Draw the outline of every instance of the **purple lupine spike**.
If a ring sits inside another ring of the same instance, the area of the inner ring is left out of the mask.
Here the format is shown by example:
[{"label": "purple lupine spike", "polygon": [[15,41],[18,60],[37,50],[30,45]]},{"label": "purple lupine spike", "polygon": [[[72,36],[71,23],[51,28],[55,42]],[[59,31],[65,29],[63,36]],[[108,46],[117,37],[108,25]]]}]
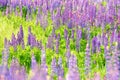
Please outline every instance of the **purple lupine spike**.
[{"label": "purple lupine spike", "polygon": [[31,67],[33,70],[36,68],[37,64],[36,59],[34,55],[32,55]]},{"label": "purple lupine spike", "polygon": [[2,57],[2,65],[0,65],[0,72],[1,70],[0,75],[0,80],[2,76],[3,77],[5,78],[3,79],[7,80],[10,79],[11,80],[11,78],[9,73],[8,64],[9,50],[9,45],[7,39],[5,37],[4,44],[5,46],[3,50]]},{"label": "purple lupine spike", "polygon": [[115,47],[112,51],[113,55],[111,56],[109,48],[107,46],[106,55],[105,53],[106,63],[106,68],[107,70],[106,79],[109,80],[107,79],[112,80],[114,79],[119,80],[120,75],[119,77],[119,70],[118,72],[119,69],[119,65],[118,67],[119,63],[118,61],[120,60],[118,58],[117,47],[115,51]]},{"label": "purple lupine spike", "polygon": [[24,66],[20,66],[19,71],[19,73],[18,80],[26,80],[27,78],[26,71]]},{"label": "purple lupine spike", "polygon": [[118,34],[118,39],[117,37],[118,41],[117,40],[118,43],[118,50],[120,53],[120,31]]},{"label": "purple lupine spike", "polygon": [[59,44],[60,38],[60,34],[58,34],[56,41],[56,53],[60,52],[59,51]]},{"label": "purple lupine spike", "polygon": [[59,57],[58,62],[58,77],[62,76],[60,77],[63,78],[64,76],[64,71],[62,67],[62,59],[63,58]]},{"label": "purple lupine spike", "polygon": [[12,33],[12,37],[11,44],[14,48],[15,51],[18,43],[17,42],[17,40],[15,36],[14,33]]},{"label": "purple lupine spike", "polygon": [[56,58],[53,58],[51,64],[52,72],[52,76],[55,76],[53,75],[58,74],[58,70],[56,60]]},{"label": "purple lupine spike", "polygon": [[60,12],[60,8],[58,8],[56,14],[54,12],[52,16],[53,18],[52,17],[53,23],[55,28],[58,28],[60,25],[60,19],[61,13]]},{"label": "purple lupine spike", "polygon": [[97,37],[94,37],[92,40],[92,53],[96,53],[96,49],[97,45],[96,47],[97,41]]},{"label": "purple lupine spike", "polygon": [[48,68],[46,64],[42,65],[41,64],[40,75],[40,79],[43,80],[47,80],[48,72]]},{"label": "purple lupine spike", "polygon": [[4,49],[2,55],[2,65],[7,66],[7,62],[9,55],[9,48],[7,47],[5,48]]},{"label": "purple lupine spike", "polygon": [[68,33],[68,32],[65,28],[64,33],[64,37],[67,41]]},{"label": "purple lupine spike", "polygon": [[68,9],[66,7],[64,11],[62,14],[62,24],[66,24],[68,20]]},{"label": "purple lupine spike", "polygon": [[74,36],[75,30],[72,30],[71,38],[74,39]]},{"label": "purple lupine spike", "polygon": [[101,41],[102,39],[101,44],[104,45],[104,38],[106,35],[106,33],[102,33],[101,36]]},{"label": "purple lupine spike", "polygon": [[69,69],[73,69],[71,68],[77,69],[77,61],[75,55],[71,55],[71,56],[69,60]]},{"label": "purple lupine spike", "polygon": [[60,76],[58,76],[58,80],[64,80],[64,78]]},{"label": "purple lupine spike", "polygon": [[28,43],[26,44],[31,45],[31,34],[28,34]]},{"label": "purple lupine spike", "polygon": [[66,59],[67,63],[68,68],[69,66],[69,60],[71,55],[70,48],[71,47],[68,47],[66,53],[66,57],[67,61]]},{"label": "purple lupine spike", "polygon": [[68,38],[67,36],[66,43],[66,49],[69,48],[70,42],[69,36]]},{"label": "purple lupine spike", "polygon": [[31,33],[30,40],[30,45],[32,49],[35,45],[36,47],[36,37],[32,34]]},{"label": "purple lupine spike", "polygon": [[120,76],[119,75],[119,67],[120,69],[119,64],[119,56],[120,56],[118,52],[117,47],[119,45],[116,44],[114,45],[113,46],[113,47],[111,51],[112,51],[112,59],[111,59],[113,63],[113,67],[115,72],[114,73],[114,78],[117,80],[119,80]]},{"label": "purple lupine spike", "polygon": [[85,71],[85,73],[87,76],[90,72],[90,45],[88,44],[86,45],[86,49],[85,56],[86,54],[85,59],[85,67],[86,65]]},{"label": "purple lupine spike", "polygon": [[47,13],[47,5],[46,1],[42,2],[44,3],[42,6],[42,10],[43,14],[47,15],[48,11]]},{"label": "purple lupine spike", "polygon": [[99,73],[95,73],[94,80],[101,80],[100,75]]},{"label": "purple lupine spike", "polygon": [[20,15],[19,13],[20,17],[22,17],[23,14],[22,9],[22,5],[20,5]]},{"label": "purple lupine spike", "polygon": [[1,65],[0,69],[1,68],[0,76],[0,80],[13,80],[11,76],[10,77],[9,69],[6,67],[2,67]]},{"label": "purple lupine spike", "polygon": [[109,79],[110,75],[109,73],[112,67],[111,68],[110,62],[111,56],[110,55],[109,48],[107,46],[105,54],[106,64],[106,69],[107,71],[106,75],[106,79]]},{"label": "purple lupine spike", "polygon": [[76,32],[76,47],[77,51],[80,51],[80,40],[82,36],[82,31],[79,29],[77,29]]},{"label": "purple lupine spike", "polygon": [[96,48],[97,46],[97,51],[99,54],[100,50],[100,45],[101,47],[100,40],[100,35],[98,35],[97,38],[97,43]]},{"label": "purple lupine spike", "polygon": [[59,65],[58,68],[58,77],[62,78],[63,80],[64,76],[64,69],[63,68],[59,68]]},{"label": "purple lupine spike", "polygon": [[110,41],[111,45],[114,41],[114,35],[115,37],[114,32],[114,30],[111,35]]},{"label": "purple lupine spike", "polygon": [[41,64],[46,64],[46,53],[44,48],[42,48],[41,53],[42,53],[41,56]]},{"label": "purple lupine spike", "polygon": [[24,35],[22,25],[20,25],[20,29],[17,35],[17,43],[22,46],[23,50],[24,48]]},{"label": "purple lupine spike", "polygon": [[23,39],[21,43],[22,49],[25,49],[25,44]]},{"label": "purple lupine spike", "polygon": [[69,64],[69,70],[67,75],[66,80],[71,80],[75,79],[76,80],[80,80],[80,76],[78,70],[76,57],[73,55],[70,57]]},{"label": "purple lupine spike", "polygon": [[73,26],[73,21],[71,19],[68,23],[67,27],[68,25],[68,29],[69,27],[71,29]]},{"label": "purple lupine spike", "polygon": [[47,80],[48,72],[48,68],[46,64],[42,64],[40,67],[40,69],[36,71],[35,75],[33,76],[31,80]]},{"label": "purple lupine spike", "polygon": [[60,1],[55,1],[54,3],[53,1],[52,8],[54,10],[59,7],[60,7]]},{"label": "purple lupine spike", "polygon": [[19,77],[18,79],[19,75],[19,70],[20,66],[18,60],[14,58],[13,58],[12,62],[10,66],[10,74],[13,80],[19,80]]},{"label": "purple lupine spike", "polygon": [[39,42],[37,39],[36,44],[36,46],[40,49],[42,49],[42,41],[40,40]]},{"label": "purple lupine spike", "polygon": [[28,43],[26,44],[31,45],[31,33],[32,35],[31,31],[31,27],[29,27],[28,30]]},{"label": "purple lupine spike", "polygon": [[44,27],[42,28],[45,29],[46,28],[48,24],[47,17],[45,14],[42,14],[40,17],[40,26]]},{"label": "purple lupine spike", "polygon": [[59,64],[61,68],[62,66],[62,58],[60,56],[58,60],[58,66]]},{"label": "purple lupine spike", "polygon": [[51,36],[48,37],[47,48],[48,48],[52,49],[53,47],[53,37]]},{"label": "purple lupine spike", "polygon": [[2,65],[5,67],[7,67],[7,65],[9,54],[9,45],[7,39],[5,38],[4,44],[5,46],[2,53]]},{"label": "purple lupine spike", "polygon": [[[34,55],[32,55],[32,62],[31,63],[32,73],[34,73],[34,76],[30,79],[33,80],[37,80],[38,76],[35,74],[38,74],[38,70],[39,68]],[[36,77],[37,77],[37,78],[36,79]]]},{"label": "purple lupine spike", "polygon": [[22,40],[24,37],[23,28],[21,24],[20,26],[20,33]]},{"label": "purple lupine spike", "polygon": [[108,41],[107,34],[104,38],[104,46],[105,50],[104,48],[104,53],[106,53],[108,44]]}]

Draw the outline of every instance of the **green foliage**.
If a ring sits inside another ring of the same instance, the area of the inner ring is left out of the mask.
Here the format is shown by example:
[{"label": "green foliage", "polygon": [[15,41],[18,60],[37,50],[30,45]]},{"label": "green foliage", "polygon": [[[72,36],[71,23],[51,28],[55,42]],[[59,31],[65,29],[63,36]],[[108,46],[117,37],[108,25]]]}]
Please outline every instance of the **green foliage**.
[{"label": "green foliage", "polygon": [[118,26],[118,31],[120,31],[120,26]]},{"label": "green foliage", "polygon": [[27,11],[27,7],[23,7],[22,10],[23,14],[22,17],[25,18],[26,18]]},{"label": "green foliage", "polygon": [[81,39],[80,42],[80,52],[85,52],[87,41],[88,40],[85,40]]},{"label": "green foliage", "polygon": [[5,11],[6,10],[6,6],[0,6],[0,11]]},{"label": "green foliage", "polygon": [[101,27],[92,27],[90,31],[90,39],[91,39],[95,36],[101,33],[102,31],[101,32]]},{"label": "green foliage", "polygon": [[105,30],[108,30],[106,31],[110,30],[110,26],[111,28],[110,24],[108,24],[105,26]]},{"label": "green foliage", "polygon": [[35,48],[32,49],[32,53],[34,53],[36,60],[38,64],[41,64],[41,50],[40,49],[35,47]]}]

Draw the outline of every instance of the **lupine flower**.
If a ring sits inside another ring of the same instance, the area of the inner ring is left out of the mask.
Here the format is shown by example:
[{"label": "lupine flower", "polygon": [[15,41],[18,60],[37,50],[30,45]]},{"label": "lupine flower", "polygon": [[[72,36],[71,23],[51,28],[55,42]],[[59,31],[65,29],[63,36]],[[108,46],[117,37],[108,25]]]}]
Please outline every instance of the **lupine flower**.
[{"label": "lupine flower", "polygon": [[58,34],[56,41],[56,53],[60,52],[59,51],[59,44],[60,38],[60,34]]},{"label": "lupine flower", "polygon": [[31,45],[32,47],[36,46],[36,37],[33,35],[31,35]]},{"label": "lupine flower", "polygon": [[27,78],[26,70],[24,66],[21,66],[20,71],[20,73],[21,77],[20,75],[21,79],[26,80]]},{"label": "lupine flower", "polygon": [[54,3],[53,1],[52,8],[54,10],[59,7],[60,7],[60,1],[55,1]]},{"label": "lupine flower", "polygon": [[37,39],[36,44],[36,46],[40,49],[42,49],[42,41],[40,40],[39,42]]},{"label": "lupine flower", "polygon": [[47,1],[45,1],[43,0],[44,5],[43,3],[42,8],[42,10],[43,14],[47,15],[48,14],[47,10],[48,12],[47,8],[48,4],[47,6]]},{"label": "lupine flower", "polygon": [[120,31],[118,34],[118,51],[120,51]]},{"label": "lupine flower", "polygon": [[69,69],[68,73],[66,77],[66,80],[71,80],[75,79],[76,80],[80,80],[80,77],[77,66],[77,61],[75,56],[73,54],[70,58],[69,63]]},{"label": "lupine flower", "polygon": [[73,40],[74,38],[74,36],[75,30],[72,30],[71,37]]},{"label": "lupine flower", "polygon": [[47,70],[48,72],[47,68],[48,69],[46,64],[42,64],[39,70],[37,70],[37,71],[31,80],[47,80],[47,74],[48,76]]},{"label": "lupine flower", "polygon": [[31,66],[32,69],[34,70],[37,66],[37,64],[36,59],[34,55],[32,55]]},{"label": "lupine flower", "polygon": [[41,66],[40,73],[40,79],[43,80],[47,80],[48,70],[48,68],[46,64],[43,64],[43,66]]},{"label": "lupine flower", "polygon": [[12,79],[18,80],[19,78],[19,70],[20,66],[17,60],[18,59],[13,59],[10,67],[10,74],[12,77]]},{"label": "lupine flower", "polygon": [[94,80],[101,80],[100,75],[99,73],[95,73]]},{"label": "lupine flower", "polygon": [[82,34],[81,30],[77,29],[76,32],[76,47],[77,51],[80,51],[80,40],[82,36]]},{"label": "lupine flower", "polygon": [[53,47],[53,37],[51,36],[48,37],[47,48],[48,48],[52,49]]},{"label": "lupine flower", "polygon": [[73,27],[73,23],[71,19],[68,23],[67,27],[68,25],[68,28],[72,29],[71,28]]},{"label": "lupine flower", "polygon": [[20,26],[20,30],[17,35],[17,43],[18,45],[22,45],[22,46],[24,50],[24,35],[22,25]]},{"label": "lupine flower", "polygon": [[69,66],[69,60],[71,55],[70,48],[71,47],[68,47],[66,53],[66,57],[67,61],[66,59],[67,63],[68,68]]},{"label": "lupine flower", "polygon": [[53,13],[52,18],[54,27],[57,28],[60,26],[60,18],[61,14],[60,9],[59,7],[56,12],[57,13]]},{"label": "lupine flower", "polygon": [[63,58],[59,57],[58,62],[58,76],[61,76],[62,79],[64,76],[64,71],[62,67],[62,59]]},{"label": "lupine flower", "polygon": [[85,60],[85,67],[86,65],[85,71],[86,69],[85,73],[87,76],[90,72],[90,45],[88,43],[86,47],[86,50],[85,55],[86,53]]},{"label": "lupine flower", "polygon": [[99,54],[100,50],[100,45],[101,47],[100,40],[100,35],[98,35],[97,38],[97,43],[96,48],[97,46],[97,51]]},{"label": "lupine flower", "polygon": [[96,47],[97,43],[97,37],[94,37],[92,40],[92,53],[96,53],[96,51],[97,45]]},{"label": "lupine flower", "polygon": [[105,46],[104,52],[106,56],[108,56],[106,54],[109,53],[107,48],[108,44],[108,40],[106,35],[104,38],[104,48]]},{"label": "lupine flower", "polygon": [[41,51],[42,55],[41,53],[41,64],[46,64],[46,53],[44,47],[43,47]]},{"label": "lupine flower", "polygon": [[68,38],[67,36],[66,43],[66,49],[69,48],[70,42],[69,36]]},{"label": "lupine flower", "polygon": [[55,58],[53,58],[51,64],[52,72],[52,76],[55,76],[53,75],[58,74],[58,72],[57,63]]},{"label": "lupine flower", "polygon": [[17,42],[17,40],[14,34],[12,32],[12,37],[11,44],[14,48],[14,50],[16,50]]},{"label": "lupine flower", "polygon": [[22,9],[22,5],[20,5],[20,16],[21,18],[23,14]]},{"label": "lupine flower", "polygon": [[48,24],[47,17],[45,14],[42,14],[40,17],[40,26],[43,27],[44,30],[46,28]]},{"label": "lupine flower", "polygon": [[80,40],[82,36],[82,31],[78,29],[76,31],[77,39]]}]

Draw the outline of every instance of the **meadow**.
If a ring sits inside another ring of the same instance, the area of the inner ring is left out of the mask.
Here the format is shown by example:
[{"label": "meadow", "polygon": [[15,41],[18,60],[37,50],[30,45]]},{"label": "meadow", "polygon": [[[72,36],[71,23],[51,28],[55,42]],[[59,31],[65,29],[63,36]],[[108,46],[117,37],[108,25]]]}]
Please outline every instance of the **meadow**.
[{"label": "meadow", "polygon": [[120,80],[120,34],[120,1],[118,0],[101,1],[97,0],[96,1],[88,0],[32,0],[34,1],[28,0],[5,0],[0,2],[0,64],[0,80]]}]

